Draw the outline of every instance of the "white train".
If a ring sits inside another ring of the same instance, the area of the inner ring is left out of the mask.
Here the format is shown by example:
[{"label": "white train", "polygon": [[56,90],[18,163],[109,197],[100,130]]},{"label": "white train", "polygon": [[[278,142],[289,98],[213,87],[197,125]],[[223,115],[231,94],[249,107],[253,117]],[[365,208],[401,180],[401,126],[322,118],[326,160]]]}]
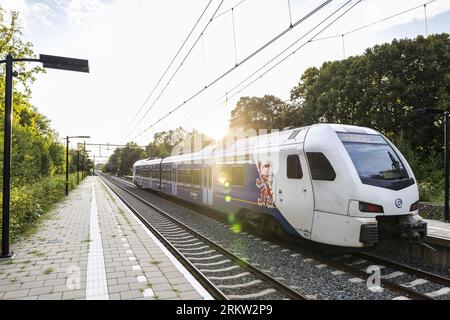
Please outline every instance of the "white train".
[{"label": "white train", "polygon": [[162,159],[142,160],[135,163],[133,169],[133,182],[140,187],[155,190],[214,209],[228,215],[230,223],[238,230],[241,222],[247,223],[261,230],[274,232],[281,235],[290,235],[329,245],[347,247],[371,247],[382,237],[396,236],[413,240],[420,240],[425,237],[427,225],[418,214],[418,187],[412,170],[398,149],[382,134],[370,128],[336,124],[316,124],[310,126],[286,130],[276,133],[240,139],[225,148],[221,145],[209,146],[199,152],[174,156]]}]

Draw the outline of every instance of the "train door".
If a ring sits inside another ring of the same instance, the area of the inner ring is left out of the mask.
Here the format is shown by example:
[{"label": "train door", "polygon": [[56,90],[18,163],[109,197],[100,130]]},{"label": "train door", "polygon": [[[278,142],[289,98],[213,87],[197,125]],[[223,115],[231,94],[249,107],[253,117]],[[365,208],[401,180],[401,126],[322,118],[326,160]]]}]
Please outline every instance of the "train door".
[{"label": "train door", "polygon": [[213,203],[213,185],[212,181],[213,177],[212,170],[212,165],[208,164],[204,162],[203,165],[203,174],[202,189],[202,193],[203,203],[205,204],[212,205]]},{"label": "train door", "polygon": [[177,173],[177,167],[175,163],[173,163],[172,166],[172,179],[171,183],[172,187],[172,195],[176,195],[177,193],[178,176]]},{"label": "train door", "polygon": [[308,168],[304,152],[298,151],[293,152],[284,152],[280,153],[280,157],[279,174],[277,175],[276,194],[276,205],[282,214],[295,229],[305,238],[309,239],[311,235],[313,219],[314,203],[313,191]]}]

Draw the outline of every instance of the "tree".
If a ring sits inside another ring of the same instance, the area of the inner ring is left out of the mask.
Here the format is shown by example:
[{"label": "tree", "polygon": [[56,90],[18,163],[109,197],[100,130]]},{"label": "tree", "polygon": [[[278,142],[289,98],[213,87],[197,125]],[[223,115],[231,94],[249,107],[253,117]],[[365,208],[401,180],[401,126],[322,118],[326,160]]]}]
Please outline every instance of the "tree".
[{"label": "tree", "polygon": [[116,148],[114,152],[110,157],[108,161],[103,170],[120,176],[127,175],[131,175],[132,171],[133,164],[137,161],[146,157],[145,150],[144,150],[134,142],[128,142],[124,148]]},{"label": "tree", "polygon": [[[46,176],[64,172],[64,150],[55,132],[51,129],[49,121],[44,115],[40,114],[34,106],[29,102],[31,93],[30,86],[34,81],[36,73],[44,71],[39,67],[32,67],[28,64],[18,62],[13,65],[19,76],[14,78],[13,109],[12,164],[11,176],[13,187],[30,184]],[[31,43],[23,41],[20,26],[19,15],[16,11],[8,14],[0,6],[0,60],[4,58],[10,52],[15,58],[34,57]],[[0,142],[3,146],[3,136],[5,92],[4,74],[5,70],[3,63],[0,74]],[[0,151],[0,164],[2,167],[3,150]]]},{"label": "tree", "polygon": [[176,145],[182,142],[187,136],[187,132],[183,128],[179,127],[178,129],[159,132],[154,134],[153,141],[147,145],[146,150],[147,155],[151,158],[161,158],[171,156],[172,148]]},{"label": "tree", "polygon": [[273,95],[266,95],[263,97],[241,97],[237,103],[235,109],[231,111],[230,129],[243,129],[245,130],[251,128],[256,130],[263,129],[282,129],[288,126],[299,126],[303,124],[301,116],[299,114],[299,107],[296,105],[289,105]]},{"label": "tree", "polygon": [[372,127],[381,131],[394,141],[397,136],[402,135],[407,138],[414,150],[424,155],[437,152],[442,148],[441,132],[442,128],[440,121],[434,122],[432,117],[417,113],[418,108],[441,108],[449,111],[450,73],[450,39],[448,34],[430,35],[426,38],[419,36],[415,39],[407,39],[397,40],[367,49],[363,55],[349,58],[340,61],[326,62],[319,68],[309,68],[303,74],[298,85],[291,92],[291,98],[300,100],[298,105],[306,122],[310,124],[319,122],[342,123]]},{"label": "tree", "polygon": [[[16,58],[31,58],[36,57],[33,51],[33,46],[31,42],[24,42],[22,39],[22,31],[20,27],[19,12],[15,11],[10,12],[9,17],[5,10],[0,5],[0,56],[6,56],[9,52]],[[22,62],[16,62],[14,65],[15,71],[17,71],[18,75],[14,80],[16,83],[17,79],[24,89],[25,96],[31,95],[30,86],[35,80],[36,73],[45,72],[45,71],[42,67],[36,66],[30,68],[29,64]],[[4,90],[1,89],[2,99],[4,99]],[[4,67],[3,67],[1,72],[5,72]]]}]

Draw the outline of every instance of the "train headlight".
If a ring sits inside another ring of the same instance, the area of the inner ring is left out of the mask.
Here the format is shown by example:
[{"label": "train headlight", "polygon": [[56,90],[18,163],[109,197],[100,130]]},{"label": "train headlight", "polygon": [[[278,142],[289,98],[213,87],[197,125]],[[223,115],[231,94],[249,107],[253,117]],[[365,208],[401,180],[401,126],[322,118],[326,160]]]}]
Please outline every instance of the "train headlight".
[{"label": "train headlight", "polygon": [[384,212],[383,207],[375,204],[372,204],[363,202],[359,202],[359,209],[361,212],[378,213],[382,213]]},{"label": "train headlight", "polygon": [[411,204],[410,208],[410,212],[418,210],[419,201],[414,202],[413,204]]}]

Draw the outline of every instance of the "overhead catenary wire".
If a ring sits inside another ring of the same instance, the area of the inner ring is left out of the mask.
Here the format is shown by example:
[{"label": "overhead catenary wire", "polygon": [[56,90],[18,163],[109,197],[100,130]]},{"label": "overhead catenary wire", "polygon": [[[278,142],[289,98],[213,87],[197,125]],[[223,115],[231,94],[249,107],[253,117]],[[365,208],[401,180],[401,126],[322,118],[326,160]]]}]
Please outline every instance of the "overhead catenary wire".
[{"label": "overhead catenary wire", "polygon": [[166,68],[162,75],[157,82],[151,91],[147,96],[144,102],[134,116],[130,122],[127,126],[128,127],[134,122],[136,118],[144,108],[148,101],[155,91],[169,70],[185,45],[195,29],[209,7],[213,0],[210,0],[193,26],[187,36],[184,40],[174,56],[169,64]]},{"label": "overhead catenary wire", "polygon": [[[411,8],[390,16],[369,24],[356,28],[344,33],[335,35],[330,37],[317,38],[313,38],[307,42],[310,42],[328,39],[339,37],[343,37],[348,34],[361,30],[380,22],[385,21],[392,18],[411,11],[420,8],[424,5],[426,5],[438,0],[433,0],[421,5]],[[238,87],[244,83],[261,70],[269,64],[287,50],[285,50],[279,54],[263,66],[249,76],[238,84],[232,88],[227,91],[228,92],[234,91]],[[290,55],[284,59],[270,69],[266,72],[244,87],[237,92],[233,94],[228,96],[228,100],[232,98],[243,91],[249,86],[261,78],[269,71],[270,71],[280,63],[287,59]],[[213,106],[218,102],[224,98],[221,96],[200,112],[203,112]],[[345,47],[343,42],[344,59],[345,57]],[[299,50],[298,48],[291,54],[295,55],[295,52]],[[223,101],[220,105],[219,106],[223,105]]]},{"label": "overhead catenary wire", "polygon": [[127,136],[128,136],[137,128],[160,98],[167,88],[171,82],[183,65],[186,60],[189,56],[192,51],[212,21],[217,12],[220,8],[224,1],[225,0],[221,0],[221,1],[215,10],[212,16],[206,25],[203,29],[201,33],[196,39],[192,46],[191,46],[189,50],[170,78],[157,97],[143,115],[138,122],[134,127],[128,134]]},{"label": "overhead catenary wire", "polygon": [[[341,6],[336,10],[329,15],[319,23],[313,27],[299,38],[293,43],[272,58],[259,68],[237,84],[233,87],[227,91],[227,98],[228,100],[232,98],[241,92],[255,82],[261,78],[266,74],[271,71],[277,66],[286,60],[292,55],[293,55],[307,44],[312,42],[315,37],[316,37],[327,29],[355,6],[363,0],[360,0],[343,13],[317,33],[311,38],[298,47],[290,54],[285,57],[274,65],[269,69],[249,83],[244,87],[235,93],[231,95],[229,93],[239,88],[243,84],[249,80],[255,75],[269,65],[278,58],[311,33],[318,28],[333,16],[349,4],[353,0],[349,0]],[[204,112],[224,98],[223,94],[213,102],[209,104],[206,108],[202,109],[200,113]],[[219,106],[224,104],[222,102]]]},{"label": "overhead catenary wire", "polygon": [[[230,91],[231,92],[235,90],[244,83],[250,79],[256,74],[278,58],[296,44],[323,24],[329,19],[349,4],[353,0],[349,0],[339,7],[324,19],[316,25],[290,45],[272,58],[262,66],[236,85],[227,91],[226,96],[227,102],[231,98],[237,94],[230,95]],[[224,94],[218,98],[213,102],[208,105],[205,109],[202,109],[201,113],[213,106],[218,102],[224,98]],[[219,106],[224,104],[222,102]],[[290,55],[285,58],[287,59]],[[157,124],[158,122],[153,123]]]},{"label": "overhead catenary wire", "polygon": [[348,35],[350,34],[367,28],[380,23],[391,19],[417,9],[432,3],[439,0],[432,0],[425,3],[411,8],[397,13],[393,15],[384,18],[365,25],[359,27],[342,33],[315,39],[312,41],[319,41],[331,39]]},{"label": "overhead catenary wire", "polygon": [[294,51],[282,59],[265,71],[263,73],[233,94],[233,95],[229,96],[229,99],[234,97],[235,96],[240,93],[254,83],[271,71],[283,62],[287,60],[290,56],[295,54],[296,52],[304,47],[308,44],[312,42],[316,37],[327,29],[357,5],[363,1],[364,0],[359,0],[349,8],[346,10],[327,25],[308,40],[293,50]]},{"label": "overhead catenary wire", "polygon": [[238,67],[248,61],[269,46],[274,42],[287,33],[319,11],[327,5],[333,1],[331,0],[327,0],[318,6],[301,18],[294,23],[292,28],[289,27],[264,44],[232,67],[212,81],[203,88],[199,90],[181,103],[179,104],[161,118],[132,138],[135,139],[143,134],[153,127],[155,124],[160,122],[175,112],[184,105],[192,100],[205,91],[206,89],[215,84],[225,77]]},{"label": "overhead catenary wire", "polygon": [[234,5],[230,8],[216,15],[213,19],[214,20],[226,14],[232,10],[235,9],[247,0],[242,0],[240,1],[236,4]]},{"label": "overhead catenary wire", "polygon": [[238,65],[237,54],[236,34],[235,27],[234,9],[233,7],[231,11],[232,21],[232,28],[233,34],[234,48],[235,62],[236,66]]}]

